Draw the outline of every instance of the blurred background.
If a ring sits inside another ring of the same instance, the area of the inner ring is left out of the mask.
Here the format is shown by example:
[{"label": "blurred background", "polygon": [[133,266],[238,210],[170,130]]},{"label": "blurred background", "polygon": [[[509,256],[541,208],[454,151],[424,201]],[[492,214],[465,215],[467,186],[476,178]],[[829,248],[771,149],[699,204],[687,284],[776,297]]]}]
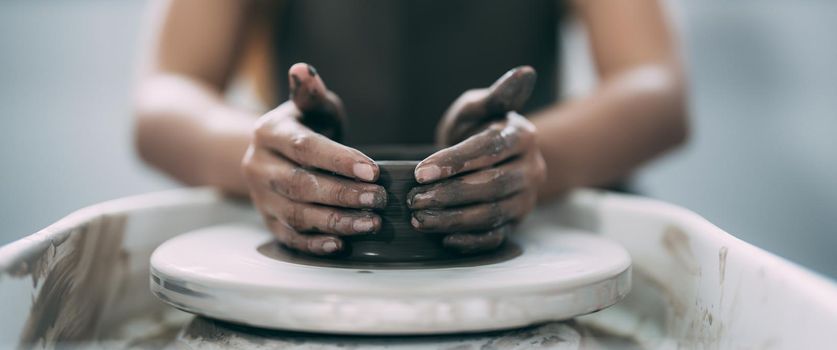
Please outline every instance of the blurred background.
[{"label": "blurred background", "polygon": [[[837,26],[835,1],[744,0],[735,2],[671,0],[668,5],[680,35],[689,78],[692,137],[688,146],[643,169],[635,179],[642,193],[689,208],[739,238],[830,277],[837,277],[837,106]],[[37,231],[78,208],[117,197],[176,187],[175,183],[143,165],[133,152],[131,92],[147,1],[68,0],[3,0],[0,4],[0,220],[0,245]],[[565,82],[568,94],[582,93],[593,84],[583,31],[571,24],[560,29],[566,39]]]}]

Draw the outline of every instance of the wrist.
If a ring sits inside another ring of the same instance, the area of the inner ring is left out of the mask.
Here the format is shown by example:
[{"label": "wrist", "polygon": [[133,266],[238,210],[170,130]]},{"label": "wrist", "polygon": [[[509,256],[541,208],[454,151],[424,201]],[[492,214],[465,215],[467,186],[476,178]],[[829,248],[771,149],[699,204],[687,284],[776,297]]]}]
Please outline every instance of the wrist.
[{"label": "wrist", "polygon": [[254,124],[258,115],[235,110],[226,106],[219,106],[208,112],[204,128],[204,149],[208,151],[201,153],[204,159],[200,162],[205,184],[236,195],[246,195],[248,190],[240,169],[242,159],[252,139]]}]

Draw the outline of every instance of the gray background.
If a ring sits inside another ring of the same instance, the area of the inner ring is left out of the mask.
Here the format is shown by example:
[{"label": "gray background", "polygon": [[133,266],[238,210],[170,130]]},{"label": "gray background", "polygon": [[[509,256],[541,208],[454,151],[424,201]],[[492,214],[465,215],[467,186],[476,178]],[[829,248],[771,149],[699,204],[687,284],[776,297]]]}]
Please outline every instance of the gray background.
[{"label": "gray background", "polygon": [[[837,1],[758,1],[677,1],[670,3],[678,27],[689,72],[693,134],[689,146],[644,169],[637,178],[641,189],[648,195],[685,206],[738,237],[829,276],[837,276],[837,169],[837,69],[833,68],[837,60]],[[0,2],[0,175],[0,245],[32,233],[76,209],[108,199],[177,186],[138,162],[132,148],[131,89],[145,1],[76,0],[72,1],[6,0]],[[572,70],[584,71],[578,58],[569,60]]]}]

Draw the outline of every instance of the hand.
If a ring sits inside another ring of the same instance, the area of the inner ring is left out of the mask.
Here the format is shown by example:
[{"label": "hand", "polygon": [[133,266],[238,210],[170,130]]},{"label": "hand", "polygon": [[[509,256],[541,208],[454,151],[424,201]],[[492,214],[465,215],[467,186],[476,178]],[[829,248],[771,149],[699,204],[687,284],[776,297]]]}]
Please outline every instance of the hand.
[{"label": "hand", "polygon": [[408,204],[413,211],[412,225],[420,231],[449,233],[443,241],[445,246],[466,254],[493,249],[499,246],[517,223],[535,207],[538,187],[546,178],[545,162],[535,142],[536,130],[533,124],[514,111],[521,108],[531,93],[537,75],[531,67],[519,67],[508,72],[488,88],[468,91],[459,97],[447,111],[437,131],[437,139],[442,146],[449,146],[423,160],[415,170],[416,181],[423,185],[414,188],[408,195]]},{"label": "hand", "polygon": [[380,170],[372,160],[357,150],[341,145],[313,129],[339,138],[345,116],[340,99],[326,88],[321,78],[313,67],[299,62],[289,69],[291,99],[258,119],[255,134],[242,162],[243,173],[255,206],[262,214],[269,228],[282,244],[293,249],[319,255],[331,254],[340,251],[343,246],[340,236],[374,233],[381,227],[381,218],[373,212],[361,209],[383,208],[387,202],[384,188],[375,184]]}]

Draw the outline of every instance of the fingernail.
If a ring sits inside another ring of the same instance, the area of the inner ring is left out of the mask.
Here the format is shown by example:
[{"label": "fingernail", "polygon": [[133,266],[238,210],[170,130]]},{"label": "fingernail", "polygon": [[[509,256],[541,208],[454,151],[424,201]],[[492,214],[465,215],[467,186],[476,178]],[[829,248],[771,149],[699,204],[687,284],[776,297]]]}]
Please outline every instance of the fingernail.
[{"label": "fingernail", "polygon": [[375,204],[375,198],[376,194],[373,192],[365,192],[360,195],[359,199],[361,203],[361,204],[371,206]]},{"label": "fingernail", "polygon": [[361,179],[368,181],[374,181],[374,171],[372,166],[368,164],[362,163],[357,163],[353,165],[353,172],[355,176]]},{"label": "fingernail", "polygon": [[330,240],[328,241],[327,241],[322,244],[322,248],[324,252],[329,253],[335,252],[338,248],[338,246],[336,242]]},{"label": "fingernail", "polygon": [[414,217],[412,217],[411,220],[411,225],[415,228],[419,228],[420,224],[420,222]]},{"label": "fingernail", "polygon": [[308,72],[311,77],[313,77],[317,76],[317,70],[312,65],[308,64]]},{"label": "fingernail", "polygon": [[418,182],[423,183],[433,181],[439,178],[441,174],[441,171],[439,167],[435,165],[429,165],[416,169],[415,175]]},{"label": "fingernail", "polygon": [[374,219],[370,218],[361,218],[354,221],[352,226],[354,231],[359,232],[367,232],[372,230],[374,226]]}]

